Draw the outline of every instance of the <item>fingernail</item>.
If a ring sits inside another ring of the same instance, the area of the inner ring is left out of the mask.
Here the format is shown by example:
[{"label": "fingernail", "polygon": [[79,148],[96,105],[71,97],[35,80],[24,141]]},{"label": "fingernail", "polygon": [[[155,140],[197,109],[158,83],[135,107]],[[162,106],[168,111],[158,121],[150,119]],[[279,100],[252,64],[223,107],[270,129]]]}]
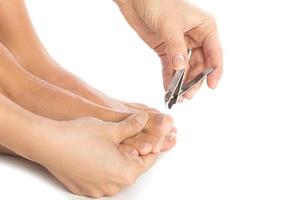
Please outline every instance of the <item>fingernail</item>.
[{"label": "fingernail", "polygon": [[186,63],[185,56],[181,55],[182,54],[178,54],[173,57],[173,61],[172,61],[174,66],[176,69],[180,69],[184,68]]},{"label": "fingernail", "polygon": [[211,86],[213,90],[214,89],[217,87],[218,83],[217,79],[216,81],[213,81]]},{"label": "fingernail", "polygon": [[140,112],[142,113],[138,113],[136,117],[136,119],[139,123],[144,124],[148,117],[148,114],[145,112]]}]

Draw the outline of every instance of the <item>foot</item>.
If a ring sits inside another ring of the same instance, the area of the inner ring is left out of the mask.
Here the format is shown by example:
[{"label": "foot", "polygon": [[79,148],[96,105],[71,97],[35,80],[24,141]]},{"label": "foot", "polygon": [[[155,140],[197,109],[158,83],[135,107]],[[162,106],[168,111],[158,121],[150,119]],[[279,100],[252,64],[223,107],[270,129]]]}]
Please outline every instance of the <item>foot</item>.
[{"label": "foot", "polygon": [[103,106],[117,111],[129,113],[148,112],[150,118],[146,128],[145,132],[138,135],[133,138],[128,139],[123,143],[132,146],[137,150],[140,155],[145,155],[151,152],[156,153],[160,151],[166,151],[170,149],[175,146],[176,142],[176,137],[177,129],[173,125],[173,120],[171,116],[163,114],[159,111],[144,104],[127,102],[115,99],[106,95],[101,92],[97,91],[92,91],[98,95],[95,95],[97,100],[93,100],[98,102],[102,102],[101,105]]},{"label": "foot", "polygon": [[150,117],[147,125],[145,130],[139,134],[134,137],[126,139],[123,143],[129,145],[134,148],[138,151],[139,155],[146,155],[151,152],[156,153],[169,150],[176,144],[176,137],[177,129],[173,125],[173,119],[169,115],[165,115],[161,113],[155,112],[148,112]]},{"label": "foot", "polygon": [[[8,56],[10,52],[2,50],[7,54],[7,65],[2,66],[8,74],[13,72],[18,81],[12,81],[6,80],[1,87],[5,88],[4,95],[8,95],[11,99],[24,108],[33,112],[36,114],[57,120],[69,120],[88,116],[97,118],[106,121],[111,121],[113,122],[120,121],[136,112],[147,111],[149,115],[149,120],[145,130],[140,134],[125,141],[124,144],[129,145],[137,149],[139,154],[144,155],[151,152],[156,153],[167,150],[174,146],[176,142],[175,138],[176,130],[173,126],[173,121],[171,117],[163,114],[154,109],[138,104],[122,103],[116,100],[110,100],[111,103],[115,102],[122,105],[127,108],[122,111],[120,106],[115,110],[101,106],[86,100],[74,94],[40,80],[33,75],[27,72],[19,65],[17,65],[13,58]],[[38,90],[39,98],[35,98]]]}]

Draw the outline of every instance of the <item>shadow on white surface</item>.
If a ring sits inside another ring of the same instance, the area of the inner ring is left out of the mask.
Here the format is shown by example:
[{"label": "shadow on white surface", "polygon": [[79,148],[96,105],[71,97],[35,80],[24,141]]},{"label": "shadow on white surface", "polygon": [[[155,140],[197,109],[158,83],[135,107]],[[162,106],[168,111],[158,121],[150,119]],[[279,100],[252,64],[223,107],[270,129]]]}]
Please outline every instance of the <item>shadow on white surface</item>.
[{"label": "shadow on white surface", "polygon": [[51,175],[45,168],[38,164],[24,159],[22,158],[15,157],[3,155],[0,156],[0,161],[1,165],[4,164],[14,168],[17,170],[21,170],[31,175],[36,176],[37,176],[47,182],[52,186],[60,189],[66,191],[66,189],[52,176]]},{"label": "shadow on white surface", "polygon": [[[59,195],[60,199],[77,200],[87,200],[92,198],[77,196],[72,194],[43,167],[40,165],[22,158],[4,155],[0,155],[0,171],[6,171],[1,169],[4,168],[10,169],[9,170],[8,174],[12,174],[12,176],[18,176],[13,178],[14,183],[18,185],[22,183],[22,179],[25,177],[25,183],[31,185],[32,179],[38,179],[41,183],[41,185],[46,185],[46,189],[52,190]],[[134,199],[130,197],[132,193],[135,193],[135,187],[123,190],[120,194],[114,197],[106,197],[100,198],[106,200],[121,200]],[[5,186],[9,187],[6,193],[12,193],[8,191],[8,190],[12,190],[17,189],[20,191],[18,186],[12,187],[8,184]],[[35,187],[36,184],[32,184],[35,186],[31,188],[39,191],[39,186]],[[37,192],[36,195],[41,197],[41,192]],[[23,199],[27,199],[26,193],[25,195],[22,195]],[[25,188],[28,186],[22,185],[21,188]],[[2,188],[1,186],[4,182],[0,183],[0,188]],[[21,176],[19,175],[19,171],[23,175]],[[13,195],[12,199],[17,199],[13,197],[16,195]],[[35,197],[30,199],[36,199]],[[0,192],[3,193],[3,191]],[[48,197],[48,192],[47,195]]]}]

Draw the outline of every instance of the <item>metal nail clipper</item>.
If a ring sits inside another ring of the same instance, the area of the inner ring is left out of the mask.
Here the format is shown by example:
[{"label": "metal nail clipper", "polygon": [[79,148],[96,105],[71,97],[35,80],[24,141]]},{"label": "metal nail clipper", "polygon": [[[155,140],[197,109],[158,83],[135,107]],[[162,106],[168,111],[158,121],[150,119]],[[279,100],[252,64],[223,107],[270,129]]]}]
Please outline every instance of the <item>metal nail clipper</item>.
[{"label": "metal nail clipper", "polygon": [[[211,67],[206,69],[202,72],[193,80],[187,83],[184,83],[184,82],[186,71],[185,69],[176,70],[176,71],[167,90],[165,94],[165,102],[167,109],[171,109],[173,105],[177,103],[179,98],[180,97],[189,91],[211,73],[215,70]],[[189,60],[192,51],[190,48],[188,51],[189,56]]]}]

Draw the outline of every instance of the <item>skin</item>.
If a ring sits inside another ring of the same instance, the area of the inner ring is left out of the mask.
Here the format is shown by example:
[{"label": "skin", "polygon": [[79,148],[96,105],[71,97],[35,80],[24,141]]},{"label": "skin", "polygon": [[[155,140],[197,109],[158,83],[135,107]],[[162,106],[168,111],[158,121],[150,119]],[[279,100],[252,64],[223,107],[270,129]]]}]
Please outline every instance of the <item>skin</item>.
[{"label": "skin", "polygon": [[[186,82],[194,79],[196,75],[200,74],[206,67],[214,67],[215,71],[208,76],[207,81],[208,86],[213,89],[216,88],[222,74],[223,69],[222,64],[222,50],[218,34],[216,23],[213,17],[206,12],[194,6],[183,0],[115,0],[124,16],[127,21],[138,34],[160,57],[163,69],[162,72],[165,90],[169,85],[175,70],[182,68],[186,68],[188,72]],[[191,99],[201,87],[201,82],[197,86],[184,95],[184,98]],[[188,60],[187,49],[193,49],[190,62]]]},{"label": "skin", "polygon": [[[2,1],[0,9],[0,39],[16,60],[15,65],[21,65],[18,67],[14,67],[15,71],[8,69],[12,75],[19,74],[18,82],[16,84],[15,80],[9,79],[4,83],[7,85],[10,97],[12,98],[25,108],[38,114],[55,119],[68,119],[83,116],[92,116],[103,120],[112,121],[117,121],[123,119],[133,113],[143,111],[148,111],[150,115],[150,130],[148,123],[147,128],[147,134],[144,133],[123,142],[134,147],[135,147],[140,154],[145,154],[151,152],[166,151],[175,145],[176,128],[169,128],[172,121],[171,116],[165,116],[156,110],[140,104],[118,101],[91,87],[78,78],[62,68],[50,57],[40,41],[32,26],[23,1],[15,0],[10,1]],[[43,98],[36,99],[34,95],[38,91]],[[151,128],[151,124],[157,124],[159,128]],[[0,147],[0,152],[7,153],[5,149]],[[49,98],[57,100],[52,101],[50,106]],[[73,108],[67,108],[62,105],[66,105]],[[69,102],[64,104],[60,102]]]},{"label": "skin", "polygon": [[[106,121],[118,122],[133,114],[134,113],[115,111],[93,103],[83,98],[64,89],[57,87],[34,76],[25,70],[21,66],[4,46],[0,44],[0,51],[2,55],[0,69],[1,74],[0,75],[1,79],[0,83],[4,94],[19,105],[28,110],[36,114],[49,118],[57,120],[70,120],[82,117],[94,117]],[[176,130],[173,126],[172,118],[166,115],[159,114],[155,112],[149,112],[149,120],[143,132],[132,138],[127,139],[122,143],[133,146],[141,155],[145,155],[151,152],[158,153],[159,151],[168,149],[175,145],[175,141],[165,140],[165,135],[169,135],[167,138],[169,139],[171,135],[176,134]]]},{"label": "skin", "polygon": [[136,114],[118,123],[110,122],[104,122],[94,118],[79,118],[75,120],[67,121],[56,121],[36,115],[22,108],[0,93],[0,144],[29,160],[36,162],[43,166],[69,189],[72,193],[97,198],[104,196],[114,195],[123,188],[133,184],[138,177],[148,169],[149,169],[157,158],[157,154],[149,154],[146,156],[138,156],[131,154],[132,148],[129,146],[120,146],[120,143],[127,138],[132,137],[142,131],[148,119],[148,114],[144,112]]},{"label": "skin", "polygon": [[[0,78],[0,123],[0,151],[14,155],[18,155],[38,163],[44,166],[73,193],[94,197],[100,197],[104,195],[113,195],[125,186],[131,185],[138,176],[151,166],[157,155],[152,153],[168,149],[174,146],[176,130],[173,126],[171,118],[167,116],[163,117],[158,111],[144,105],[119,101],[108,96],[88,85],[78,78],[58,65],[49,55],[37,36],[32,26],[23,1],[17,0],[6,1],[0,0]],[[207,67],[215,66],[215,70],[208,78],[208,85],[212,88],[216,87],[222,73],[222,52],[215,21],[210,15],[182,0],[118,0],[116,2],[127,21],[147,44],[158,53],[161,59],[163,68],[164,87],[168,86],[175,70],[183,67],[188,70],[187,81],[192,79]],[[185,95],[186,99],[191,99],[199,88],[200,84]],[[192,48],[193,52],[189,63],[187,57],[187,48]],[[83,161],[87,164],[84,168],[76,164]],[[147,110],[147,114],[132,114]],[[152,144],[151,148],[144,148],[146,143]],[[112,168],[107,163],[117,167]],[[142,116],[143,120],[137,120]],[[86,154],[90,156],[81,156]]]},{"label": "skin", "polygon": [[1,4],[0,9],[0,40],[4,46],[8,49],[18,62],[20,64],[28,71],[37,77],[60,88],[62,88],[82,97],[96,104],[109,108],[120,111],[134,112],[142,110],[149,111],[158,111],[141,104],[124,102],[112,98],[90,86],[86,83],[62,67],[50,56],[38,37],[31,23],[24,1],[20,0],[14,0],[8,1],[0,0]]}]

